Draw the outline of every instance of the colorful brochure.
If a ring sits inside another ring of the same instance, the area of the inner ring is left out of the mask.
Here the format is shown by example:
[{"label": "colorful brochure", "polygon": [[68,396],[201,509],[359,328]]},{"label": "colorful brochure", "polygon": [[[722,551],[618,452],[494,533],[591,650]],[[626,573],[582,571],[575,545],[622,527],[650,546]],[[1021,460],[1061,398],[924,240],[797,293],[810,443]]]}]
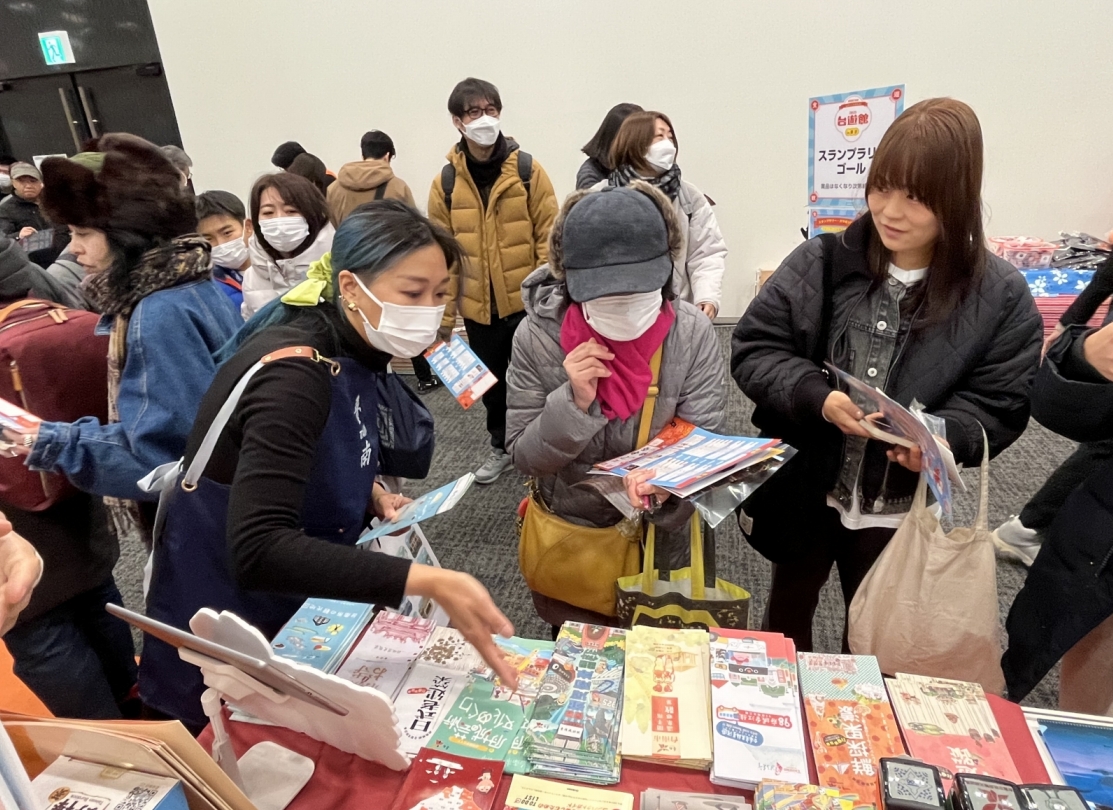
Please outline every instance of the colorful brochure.
[{"label": "colorful brochure", "polygon": [[403,507],[393,521],[382,522],[361,536],[359,543],[364,544],[383,536],[393,534],[451,509],[458,503],[474,482],[475,475],[470,473],[457,480],[425,494]]},{"label": "colorful brochure", "polygon": [[660,433],[643,447],[617,458],[594,465],[591,474],[603,474],[624,477],[637,469],[653,469],[656,475],[649,482],[684,499],[745,468],[777,456],[785,446],[779,440],[773,439],[727,436],[712,433],[675,417]]},{"label": "colorful brochure", "polygon": [[618,783],[620,771],[619,742],[626,632],[615,628],[566,622],[560,631],[548,670],[543,678],[530,720],[526,727],[526,750],[534,775],[604,784]]},{"label": "colorful brochure", "polygon": [[394,700],[394,708],[402,733],[400,749],[413,757],[433,738],[445,716],[454,704],[468,682],[469,676],[466,671],[454,671],[437,666],[418,662],[412,668]]},{"label": "colorful brochure", "polygon": [[401,792],[390,810],[492,810],[503,772],[501,763],[477,760],[422,748],[412,763]]},{"label": "colorful brochure", "polygon": [[707,631],[696,629],[678,629],[637,626],[627,633],[621,751],[623,757],[707,770],[712,760],[711,730],[708,716],[709,690],[709,637]]},{"label": "colorful brochure", "polygon": [[506,810],[591,810],[634,810],[634,794],[558,783],[527,776],[514,776],[505,804]]},{"label": "colorful brochure", "polygon": [[905,752],[897,723],[888,699],[877,659],[871,656],[861,656],[800,653],[797,658],[800,682],[809,729],[809,734],[820,785],[861,796],[863,800],[881,807],[879,784],[879,760],[883,757],[902,756]]},{"label": "colorful brochure", "polygon": [[793,643],[780,634],[720,629],[711,630],[711,712],[714,735],[714,760],[711,776],[712,783],[752,790],[764,778],[804,784],[810,779],[806,749],[807,734],[803,723]]},{"label": "colorful brochure", "polygon": [[484,393],[499,381],[467,344],[458,334],[454,334],[448,343],[442,342],[429,350],[426,354],[429,364],[438,377],[462,406],[467,410],[481,398]]},{"label": "colorful brochure", "polygon": [[959,772],[997,777],[1018,784],[1022,781],[980,684],[897,673],[896,678],[887,680],[889,695],[911,755],[940,768],[945,790],[949,796],[953,775]]},{"label": "colorful brochure", "polygon": [[370,620],[374,609],[373,605],[336,600],[309,598],[273,639],[271,646],[276,655],[304,664],[326,673],[333,674],[340,666],[348,652]]},{"label": "colorful brochure", "polygon": [[384,609],[375,618],[370,627],[336,673],[339,677],[359,685],[374,688],[389,697],[393,698],[437,626],[432,621],[404,615]]}]

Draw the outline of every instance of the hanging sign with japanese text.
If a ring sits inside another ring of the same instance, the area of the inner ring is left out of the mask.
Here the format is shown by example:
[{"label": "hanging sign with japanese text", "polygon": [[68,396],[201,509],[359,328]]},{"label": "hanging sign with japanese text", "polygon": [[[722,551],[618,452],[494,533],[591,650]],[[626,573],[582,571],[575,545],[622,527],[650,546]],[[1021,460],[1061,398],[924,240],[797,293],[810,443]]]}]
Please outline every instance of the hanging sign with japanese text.
[{"label": "hanging sign with japanese text", "polygon": [[865,184],[874,153],[888,127],[904,109],[904,85],[887,87],[818,97],[809,99],[809,206],[841,206],[860,207],[865,195]]}]

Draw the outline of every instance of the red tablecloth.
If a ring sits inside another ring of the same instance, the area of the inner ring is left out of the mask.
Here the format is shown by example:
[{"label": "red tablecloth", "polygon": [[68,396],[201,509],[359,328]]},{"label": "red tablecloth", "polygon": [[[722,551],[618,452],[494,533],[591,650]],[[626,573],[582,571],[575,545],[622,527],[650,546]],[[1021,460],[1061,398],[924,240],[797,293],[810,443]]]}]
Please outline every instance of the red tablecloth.
[{"label": "red tablecloth", "polygon": [[[277,728],[229,721],[227,725],[237,756],[242,756],[252,745],[265,740],[270,740],[312,759],[317,765],[312,779],[290,806],[290,810],[388,810],[405,778],[405,772],[396,772],[325,745],[299,733]],[[629,761],[623,764],[621,783],[614,788],[639,796],[644,789],[653,788],[676,791],[748,795],[744,792],[722,788],[711,784],[706,773]],[[1048,775],[1030,735],[1020,706],[992,696],[989,699],[1022,780],[1027,783],[1047,783]],[[501,786],[496,807],[501,807],[511,780],[508,775]],[[213,733],[208,728],[199,739],[207,749],[211,747]]]}]

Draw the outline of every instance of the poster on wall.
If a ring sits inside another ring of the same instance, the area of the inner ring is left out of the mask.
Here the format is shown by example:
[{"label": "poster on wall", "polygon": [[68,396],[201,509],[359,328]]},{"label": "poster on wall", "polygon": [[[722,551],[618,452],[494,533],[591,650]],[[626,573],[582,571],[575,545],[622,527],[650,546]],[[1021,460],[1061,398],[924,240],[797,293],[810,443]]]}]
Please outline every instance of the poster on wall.
[{"label": "poster on wall", "polygon": [[839,233],[846,229],[857,217],[859,213],[859,206],[839,206],[837,207],[809,207],[808,212],[808,239],[813,238],[825,233]]},{"label": "poster on wall", "polygon": [[813,207],[858,210],[864,202],[865,185],[872,159],[882,136],[904,107],[904,85],[886,87],[817,97],[809,99],[809,124],[808,205]]}]

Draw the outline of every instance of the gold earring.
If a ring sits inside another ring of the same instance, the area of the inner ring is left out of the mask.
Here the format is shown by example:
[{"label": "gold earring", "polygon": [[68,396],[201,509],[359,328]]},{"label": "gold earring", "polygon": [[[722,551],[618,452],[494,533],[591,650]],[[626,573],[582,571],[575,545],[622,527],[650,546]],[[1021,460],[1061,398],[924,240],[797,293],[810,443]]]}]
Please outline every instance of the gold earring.
[{"label": "gold earring", "polygon": [[357,307],[355,303],[347,299],[343,299],[345,300],[345,304],[349,310],[356,311]]}]

